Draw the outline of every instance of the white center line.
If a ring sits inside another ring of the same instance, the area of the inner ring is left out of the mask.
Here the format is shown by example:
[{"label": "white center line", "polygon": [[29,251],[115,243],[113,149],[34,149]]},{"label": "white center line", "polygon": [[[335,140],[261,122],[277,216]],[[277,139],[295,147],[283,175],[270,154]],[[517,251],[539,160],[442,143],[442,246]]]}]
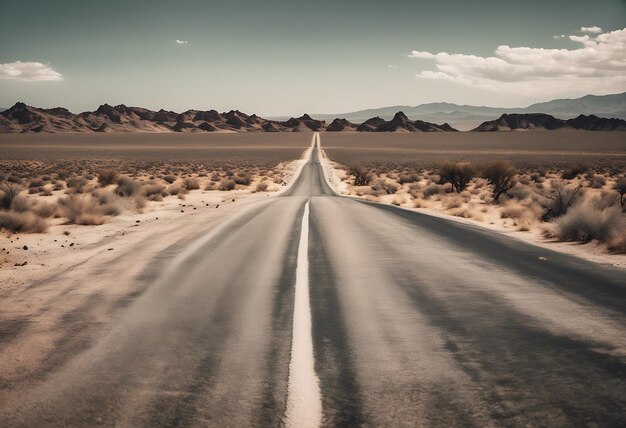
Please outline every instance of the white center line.
[{"label": "white center line", "polygon": [[311,312],[309,298],[309,271],[308,248],[309,222],[309,200],[305,205],[298,251],[296,273],[295,296],[291,358],[289,368],[288,391],[286,415],[286,427],[319,427],[322,419],[322,407],[319,380],[315,373],[311,321]]}]

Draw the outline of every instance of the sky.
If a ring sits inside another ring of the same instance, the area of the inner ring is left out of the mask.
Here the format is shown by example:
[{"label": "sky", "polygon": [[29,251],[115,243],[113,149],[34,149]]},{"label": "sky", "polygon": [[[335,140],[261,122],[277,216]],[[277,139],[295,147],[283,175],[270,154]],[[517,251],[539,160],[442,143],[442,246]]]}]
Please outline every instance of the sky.
[{"label": "sky", "polygon": [[626,91],[626,0],[531,0],[345,1],[249,1],[68,1],[0,0],[0,107],[9,107],[19,100],[38,107],[63,106],[75,112],[95,109],[103,102],[181,111],[192,108],[224,111],[232,109],[269,116],[309,113],[337,113],[393,105],[413,105],[442,101],[463,104],[516,107],[547,100]]}]

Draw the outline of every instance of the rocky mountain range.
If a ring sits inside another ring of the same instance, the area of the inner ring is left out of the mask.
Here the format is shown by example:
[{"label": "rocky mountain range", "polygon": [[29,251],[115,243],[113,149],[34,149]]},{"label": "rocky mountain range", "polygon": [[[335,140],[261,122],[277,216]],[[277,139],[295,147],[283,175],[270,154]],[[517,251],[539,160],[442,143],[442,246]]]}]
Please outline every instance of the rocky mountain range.
[{"label": "rocky mountain range", "polygon": [[556,118],[551,115],[539,113],[533,113],[529,114],[504,114],[495,120],[487,121],[471,131],[483,132],[498,131],[533,130],[577,130],[600,131],[626,131],[626,121],[622,119],[610,118],[612,119],[602,118],[592,115],[580,115],[576,118],[565,120]]},{"label": "rocky mountain range", "polygon": [[214,110],[188,110],[182,113],[164,110],[155,111],[138,107],[102,105],[95,111],[74,114],[62,107],[47,109],[32,107],[22,103],[17,103],[12,107],[0,113],[0,132],[7,133],[40,132],[218,132],[299,132],[322,131],[334,132],[351,131],[374,132],[422,132],[457,131],[447,124],[440,125],[419,120],[413,121],[400,111],[389,121],[376,117],[359,124],[354,124],[345,119],[335,119],[329,125],[323,120],[317,120],[306,114],[300,117],[282,121],[265,119],[256,115],[248,115],[237,110],[221,113]]},{"label": "rocky mountain range", "polygon": [[[396,112],[389,121],[379,116],[370,118],[360,123],[354,123],[344,118],[335,118],[329,124],[324,120],[313,119],[309,114],[281,121],[265,119],[254,114],[248,115],[237,110],[220,113],[215,110],[190,110],[180,113],[164,110],[153,111],[145,108],[103,104],[97,110],[75,114],[61,107],[47,109],[32,107],[22,103],[17,103],[12,107],[0,113],[0,133],[112,132],[308,132],[315,131],[338,132],[354,131],[363,132],[457,132],[449,123],[438,124],[420,120],[411,120],[403,111]],[[486,121],[471,131],[555,130],[626,131],[626,121],[622,119],[609,119],[591,115],[580,115],[575,118],[564,120],[544,113],[502,114],[498,119]]]}]

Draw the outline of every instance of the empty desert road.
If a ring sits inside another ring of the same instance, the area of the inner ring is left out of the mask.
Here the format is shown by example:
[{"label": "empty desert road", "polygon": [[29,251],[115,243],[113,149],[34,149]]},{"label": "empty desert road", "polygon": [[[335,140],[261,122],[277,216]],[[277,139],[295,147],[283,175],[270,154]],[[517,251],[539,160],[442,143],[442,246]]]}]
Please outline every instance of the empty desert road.
[{"label": "empty desert road", "polygon": [[623,426],[626,414],[626,272],[526,244],[491,231],[441,218],[335,195],[324,177],[317,145],[294,184],[283,195],[257,202],[196,241],[167,266],[165,273],[127,307],[107,334],[9,403],[0,404],[0,426],[302,426]]}]

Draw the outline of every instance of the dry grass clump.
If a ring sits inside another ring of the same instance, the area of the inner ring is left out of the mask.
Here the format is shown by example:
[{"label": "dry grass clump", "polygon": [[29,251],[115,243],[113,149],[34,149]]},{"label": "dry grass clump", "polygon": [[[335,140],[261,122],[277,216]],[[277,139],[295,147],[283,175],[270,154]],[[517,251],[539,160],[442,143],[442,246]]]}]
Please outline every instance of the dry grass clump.
[{"label": "dry grass clump", "polygon": [[219,190],[222,191],[230,191],[235,189],[236,185],[235,181],[231,179],[222,179],[220,183]]},{"label": "dry grass clump", "polygon": [[0,228],[15,233],[43,233],[47,231],[48,225],[46,220],[32,212],[0,212]]},{"label": "dry grass clump", "polygon": [[66,194],[80,193],[86,193],[88,190],[89,180],[82,176],[74,176],[66,180],[67,187]]},{"label": "dry grass clump", "polygon": [[174,183],[175,180],[176,182],[176,177],[172,175],[166,175],[162,177],[164,181],[165,181],[170,184]]},{"label": "dry grass clump", "polygon": [[399,190],[400,186],[395,182],[384,179],[378,179],[371,185],[369,194],[373,196],[378,196],[391,194],[395,194]]},{"label": "dry grass clump", "polygon": [[262,181],[257,184],[255,188],[255,192],[265,192],[268,190],[269,186],[269,185],[266,181]]},{"label": "dry grass clump", "polygon": [[6,209],[10,208],[14,200],[24,189],[16,183],[5,182],[0,184],[0,208]]},{"label": "dry grass clump", "polygon": [[149,182],[143,185],[143,192],[149,201],[162,201],[164,196],[168,195],[165,190],[165,186],[161,184],[154,182]]},{"label": "dry grass clump", "polygon": [[122,197],[128,197],[135,196],[140,194],[142,190],[142,186],[140,182],[133,179],[127,176],[120,176],[117,180],[117,185],[115,189],[116,194]]},{"label": "dry grass clump", "polygon": [[558,238],[567,241],[573,241],[588,242],[593,240],[612,245],[613,249],[618,251],[626,235],[626,219],[621,208],[615,199],[593,197],[582,199],[570,208],[567,213],[555,220],[557,227],[556,234]]},{"label": "dry grass clump", "polygon": [[251,182],[252,181],[252,177],[249,173],[245,172],[240,172],[242,173],[239,173],[233,177],[233,182],[234,180],[236,184],[241,185],[248,186]]},{"label": "dry grass clump", "polygon": [[626,206],[626,177],[621,177],[616,180],[616,181],[613,187],[614,190],[618,193],[620,198],[619,200],[622,207]]},{"label": "dry grass clump", "polygon": [[96,174],[98,179],[99,184],[103,187],[110,185],[115,184],[119,176],[118,172],[113,169],[109,168],[100,168],[96,170]]},{"label": "dry grass clump", "polygon": [[85,225],[102,225],[106,220],[107,212],[106,205],[102,205],[90,195],[71,195],[67,197],[59,199],[58,204],[63,216],[67,219],[70,224]]},{"label": "dry grass clump", "polygon": [[200,182],[197,178],[189,177],[188,177],[183,180],[183,184],[186,189],[189,190],[196,190],[200,188]]}]

